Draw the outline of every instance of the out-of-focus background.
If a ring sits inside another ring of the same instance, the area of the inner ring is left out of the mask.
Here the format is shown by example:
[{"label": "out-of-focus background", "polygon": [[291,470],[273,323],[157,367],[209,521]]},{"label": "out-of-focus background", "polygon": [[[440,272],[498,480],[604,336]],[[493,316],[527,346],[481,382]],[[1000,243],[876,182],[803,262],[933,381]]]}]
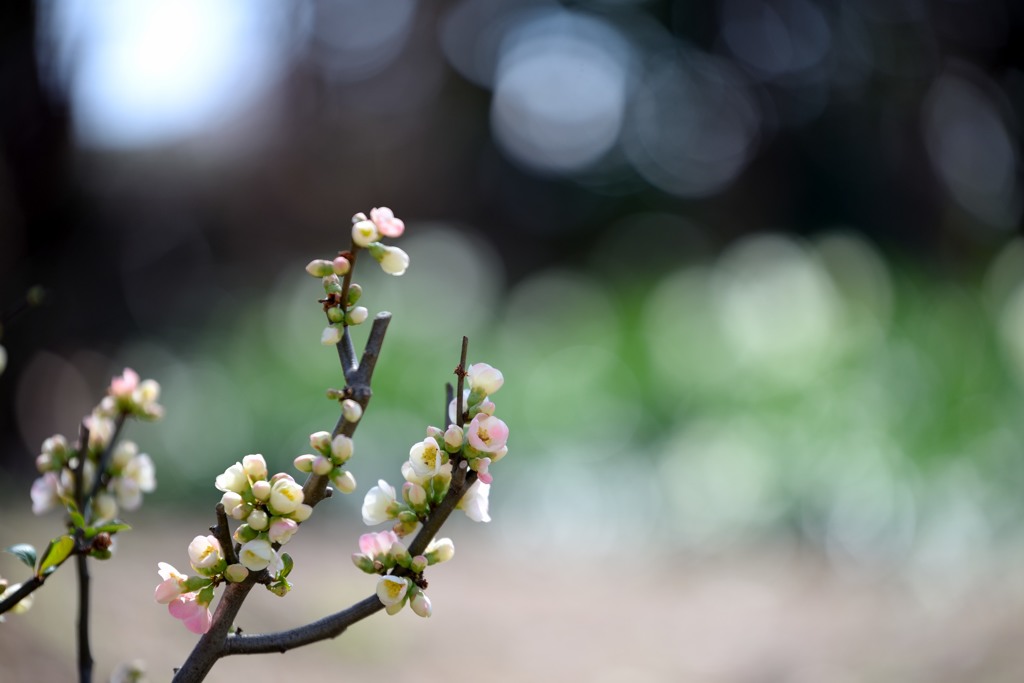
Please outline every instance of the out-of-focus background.
[{"label": "out-of-focus background", "polygon": [[[351,567],[362,495],[375,479],[399,480],[398,466],[427,423],[438,422],[463,333],[471,338],[470,358],[502,368],[507,384],[494,399],[511,429],[510,456],[495,467],[490,526],[452,520],[457,558],[431,575],[434,618],[378,616],[336,641],[287,655],[221,662],[210,681],[280,672],[400,680],[788,681],[1020,681],[1024,669],[1024,244],[1016,235],[1022,212],[1021,128],[1024,99],[1023,6],[999,0],[729,0],[696,3],[618,0],[300,1],[16,0],[0,8],[0,310],[12,310],[34,284],[46,288],[48,300],[1,330],[8,364],[0,379],[0,543],[44,543],[59,531],[60,515],[31,518],[28,491],[40,442],[57,431],[71,437],[112,376],[128,365],[163,383],[166,420],[127,431],[156,460],[158,484],[110,563],[95,566],[100,677],[121,661],[141,656],[159,681],[185,656],[193,639],[151,599],[158,559],[184,567],[187,542],[212,522],[213,476],[249,452],[260,452],[280,471],[337,417],[323,391],[341,382],[334,351],[319,344],[321,286],[302,271],[306,262],[346,247],[350,215],[386,204],[406,221],[411,268],[399,279],[360,263],[367,307],[394,313],[353,464],[361,492],[326,502],[294,542],[296,591],[285,600],[259,595],[239,623],[248,632],[295,625],[369,594],[374,582]],[[72,571],[64,570],[38,593],[35,609],[0,626],[0,678],[17,682],[72,676]],[[2,556],[0,575],[23,579],[15,558]]]}]

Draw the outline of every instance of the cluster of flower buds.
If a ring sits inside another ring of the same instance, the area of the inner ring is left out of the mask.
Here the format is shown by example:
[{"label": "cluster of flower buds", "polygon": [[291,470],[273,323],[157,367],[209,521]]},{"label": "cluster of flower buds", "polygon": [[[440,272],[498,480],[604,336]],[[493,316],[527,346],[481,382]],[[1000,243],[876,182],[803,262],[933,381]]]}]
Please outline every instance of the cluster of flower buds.
[{"label": "cluster of flower buds", "polygon": [[[328,432],[322,431],[310,434],[310,445],[317,452],[313,454],[304,454],[297,457],[293,465],[301,472],[327,476],[337,489],[343,493],[352,493],[356,488],[356,481],[352,473],[342,468],[354,453],[354,444],[351,438],[343,434],[332,437]],[[361,415],[361,407],[354,401],[347,399],[343,402],[343,411],[347,409],[346,419],[350,416]],[[352,422],[359,421],[355,418]]]},{"label": "cluster of flower buds", "polygon": [[370,526],[394,520],[392,531],[364,535],[360,540],[361,553],[352,556],[356,566],[364,571],[383,574],[397,565],[411,572],[412,576],[384,575],[378,583],[378,595],[390,614],[397,613],[407,601],[420,616],[429,616],[430,604],[418,586],[416,578],[428,564],[449,559],[455,550],[448,538],[432,542],[423,557],[410,558],[399,538],[412,534],[447,495],[452,481],[453,459],[465,459],[477,478],[456,505],[473,521],[489,522],[490,465],[507,455],[508,426],[494,415],[495,405],[489,398],[502,387],[503,373],[487,364],[479,363],[470,367],[466,377],[468,385],[464,393],[465,405],[463,419],[470,421],[463,428],[457,425],[455,400],[450,409],[451,425],[445,430],[428,426],[426,438],[411,447],[408,460],[402,464],[403,484],[400,498],[395,488],[382,479],[366,493],[362,509],[362,518]]},{"label": "cluster of flower buds", "polygon": [[112,446],[115,433],[115,418],[133,416],[145,419],[157,419],[163,415],[163,408],[157,403],[160,387],[153,379],[140,382],[137,373],[127,368],[122,375],[113,379],[107,395],[84,421],[89,433],[88,441],[82,453],[71,447],[65,437],[58,434],[45,439],[35,464],[42,476],[35,480],[31,489],[32,509],[37,516],[58,505],[70,508],[74,505],[75,477],[80,468],[83,488],[87,491],[95,479],[96,470],[106,449],[113,447],[100,480],[100,487],[92,501],[92,523],[115,520],[120,509],[137,510],[142,503],[142,494],[152,492],[156,486],[154,465],[149,455],[140,452],[136,443],[126,440]]},{"label": "cluster of flower buds", "polygon": [[[388,614],[397,614],[408,602],[413,612],[422,617],[429,617],[432,613],[432,604],[415,577],[421,576],[426,567],[450,560],[454,554],[454,545],[449,538],[436,539],[431,542],[422,555],[412,556],[394,531],[366,533],[359,538],[360,552],[352,555],[353,563],[364,572],[380,575],[376,591]],[[408,575],[396,575],[388,573],[397,568],[407,569]]]},{"label": "cluster of flower buds", "polygon": [[[362,288],[351,280],[352,261],[357,250],[363,248],[377,261],[385,272],[397,276],[403,275],[409,265],[409,258],[406,252],[396,247],[386,245],[380,240],[385,237],[396,238],[404,233],[404,224],[388,207],[372,208],[369,219],[364,213],[357,213],[352,219],[352,251],[340,252],[334,260],[316,259],[306,265],[306,272],[315,277],[320,277],[327,297],[322,300],[330,323],[322,333],[321,342],[326,345],[336,344],[341,338],[344,326],[361,324],[368,318],[368,310],[363,306],[357,305],[362,293]],[[342,279],[347,276],[349,280],[347,288]]]}]

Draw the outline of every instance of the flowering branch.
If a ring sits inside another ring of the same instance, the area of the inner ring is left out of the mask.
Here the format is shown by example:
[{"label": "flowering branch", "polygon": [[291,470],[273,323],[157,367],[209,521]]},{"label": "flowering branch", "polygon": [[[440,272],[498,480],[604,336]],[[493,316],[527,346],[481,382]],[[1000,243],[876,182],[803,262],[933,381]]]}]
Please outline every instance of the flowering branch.
[{"label": "flowering branch", "polygon": [[[213,536],[197,536],[189,546],[189,558],[199,576],[187,576],[160,562],[161,582],[154,597],[201,638],[173,679],[177,683],[203,680],[221,656],[280,652],[341,635],[350,625],[379,611],[397,614],[407,603],[418,616],[429,617],[433,608],[425,593],[424,569],[454,556],[452,540],[434,538],[454,509],[463,509],[473,521],[488,522],[489,465],[506,455],[507,425],[494,417],[495,405],[489,398],[503,383],[501,372],[482,362],[467,368],[468,339],[463,336],[456,390],[446,385],[446,430],[428,426],[427,438],[413,445],[402,468],[401,500],[395,489],[382,480],[366,494],[361,513],[367,525],[394,520],[393,530],[362,535],[353,562],[362,571],[379,575],[376,594],[314,622],[288,630],[264,634],[231,633],[232,624],[249,592],[258,582],[279,596],[287,594],[293,561],[281,548],[311,515],[315,506],[335,490],[348,494],[356,488],[355,478],[343,467],[353,454],[353,436],[372,396],[371,381],[391,317],[386,311],[376,315],[361,357],[357,362],[349,327],[366,321],[368,310],[357,304],[363,289],[351,279],[359,250],[366,250],[388,274],[402,275],[410,262],[404,251],[382,244],[381,237],[399,237],[405,226],[386,207],[353,217],[352,246],[332,260],[311,260],[305,270],[322,281],[326,297],[320,300],[328,321],[320,342],[335,345],[345,380],[344,388],[327,390],[328,397],[339,401],[342,412],[332,432],[313,432],[308,443],[315,452],[295,457],[294,466],[309,475],[301,488],[288,473],[269,476],[263,455],[249,454],[216,478],[216,488],[223,492]],[[209,606],[219,585],[227,584],[215,614],[211,616]],[[228,516],[241,522],[232,536],[227,529]],[[398,539],[416,533],[408,548]]]}]

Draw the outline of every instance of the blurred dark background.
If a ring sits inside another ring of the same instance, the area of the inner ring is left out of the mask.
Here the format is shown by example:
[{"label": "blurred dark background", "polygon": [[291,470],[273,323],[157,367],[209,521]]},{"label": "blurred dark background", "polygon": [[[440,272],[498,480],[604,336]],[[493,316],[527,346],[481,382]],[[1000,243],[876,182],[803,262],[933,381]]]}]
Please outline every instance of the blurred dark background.
[{"label": "blurred dark background", "polygon": [[[978,585],[1003,591],[982,597],[1024,612],[1024,591],[1013,577],[1024,547],[1024,243],[1017,236],[1022,214],[1021,125],[1024,108],[1024,4],[998,0],[935,0],[651,2],[624,0],[299,1],[11,0],[0,7],[0,308],[12,311],[35,284],[48,292],[46,302],[0,330],[8,365],[0,376],[0,489],[5,510],[25,514],[38,444],[54,431],[72,435],[111,377],[127,364],[163,383],[167,420],[128,431],[156,460],[160,485],[152,504],[212,503],[211,477],[248,452],[264,452],[272,468],[285,469],[313,430],[331,428],[336,413],[322,392],[340,381],[333,352],[320,346],[319,285],[301,272],[306,262],[346,247],[350,215],[387,205],[408,224],[409,273],[397,280],[361,264],[368,308],[395,312],[354,464],[360,484],[397,476],[397,464],[431,417],[437,420],[462,333],[472,337],[471,360],[491,362],[507,374],[498,412],[512,426],[512,456],[495,469],[495,545],[622,556],[624,547],[707,558],[771,545],[770,557],[811,550],[842,576],[898,577],[898,593],[936,629],[949,618],[970,634],[942,632],[961,669],[919,651],[894,680],[1019,680],[1019,656],[1011,627],[968,610]],[[864,642],[835,636],[852,661],[917,629],[876,640],[873,624],[892,618],[884,606],[865,616]],[[837,680],[859,666],[815,669],[802,649],[792,657],[805,680]],[[670,590],[681,612],[701,614],[683,588]],[[782,574],[802,577],[809,566],[793,559]],[[764,604],[727,590],[733,605]],[[850,584],[829,587],[846,602]],[[335,505],[352,516],[356,498]]]}]

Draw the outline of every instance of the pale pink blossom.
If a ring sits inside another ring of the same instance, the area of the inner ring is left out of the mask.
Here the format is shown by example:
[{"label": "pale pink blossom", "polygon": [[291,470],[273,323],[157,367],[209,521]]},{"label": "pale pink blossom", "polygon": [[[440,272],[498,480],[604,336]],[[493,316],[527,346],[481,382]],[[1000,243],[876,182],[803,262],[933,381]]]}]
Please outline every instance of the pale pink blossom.
[{"label": "pale pink blossom", "polygon": [[139,385],[140,377],[135,371],[129,368],[125,368],[121,376],[115,377],[112,380],[108,392],[110,395],[119,400],[130,400],[133,393]]},{"label": "pale pink blossom", "polygon": [[421,590],[410,600],[410,606],[414,613],[421,617],[426,618],[430,617],[432,614],[432,607],[430,599]]},{"label": "pale pink blossom", "polygon": [[206,572],[215,568],[224,561],[222,549],[219,542],[215,536],[209,535],[205,536],[196,536],[187,548],[192,567],[201,573]]},{"label": "pale pink blossom", "polygon": [[188,630],[196,634],[205,634],[211,626],[212,618],[208,605],[204,605],[198,601],[196,593],[186,593],[172,600],[168,605],[169,612],[173,617],[182,621]]},{"label": "pale pink blossom", "polygon": [[402,220],[395,217],[392,210],[387,207],[380,207],[378,208],[373,208],[370,213],[370,218],[376,225],[381,235],[388,237],[395,238],[399,237],[404,233],[405,226]]},{"label": "pale pink blossom", "polygon": [[155,588],[155,600],[160,604],[168,604],[183,593],[184,587],[184,583],[188,577],[181,573],[168,563],[160,562],[158,565],[158,572],[163,581]]},{"label": "pale pink blossom", "polygon": [[373,532],[361,535],[359,538],[359,547],[361,552],[365,555],[372,558],[387,554],[393,544],[398,542],[398,536],[390,530],[379,532]]},{"label": "pale pink blossom", "polygon": [[39,515],[43,514],[60,503],[60,495],[61,489],[60,484],[60,480],[54,472],[47,472],[34,481],[31,487],[30,494],[32,502],[32,510],[34,514]]},{"label": "pale pink blossom", "polygon": [[298,523],[290,519],[279,517],[273,520],[270,525],[268,531],[268,538],[273,543],[283,544],[287,543],[298,529]]},{"label": "pale pink blossom", "polygon": [[493,453],[505,446],[508,438],[508,427],[501,419],[481,413],[476,415],[471,422],[468,428],[467,438],[470,446],[477,451],[484,453]]},{"label": "pale pink blossom", "polygon": [[497,392],[502,386],[504,381],[502,372],[486,363],[477,363],[470,366],[467,372],[467,379],[471,388],[479,391],[485,395],[490,395]]}]

